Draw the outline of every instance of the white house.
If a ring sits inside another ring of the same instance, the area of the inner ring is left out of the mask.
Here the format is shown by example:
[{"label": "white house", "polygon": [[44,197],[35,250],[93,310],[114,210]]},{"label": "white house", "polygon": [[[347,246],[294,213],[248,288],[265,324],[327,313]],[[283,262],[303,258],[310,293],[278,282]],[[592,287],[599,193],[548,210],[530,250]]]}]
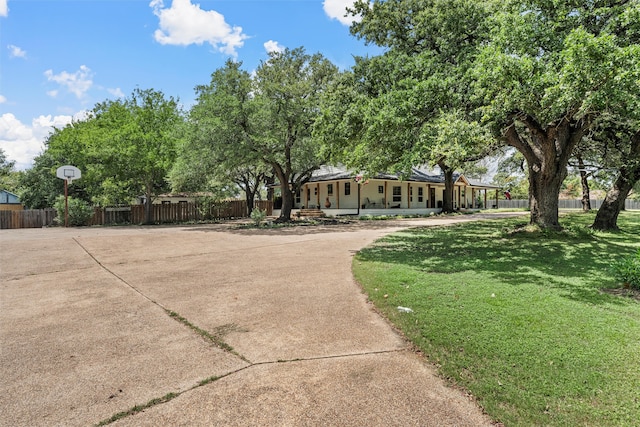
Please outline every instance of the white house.
[{"label": "white house", "polygon": [[[341,167],[324,166],[315,171],[310,179],[295,196],[294,213],[300,209],[320,209],[328,216],[345,215],[390,215],[439,213],[442,209],[443,197],[445,188],[443,175],[431,173],[414,167],[410,176],[402,179],[392,174],[378,174],[364,181],[360,175],[354,174]],[[467,209],[491,206],[495,203],[499,187],[472,180],[460,174],[454,174],[454,193],[453,197],[455,209]],[[275,206],[274,215],[279,215],[279,206]]]}]

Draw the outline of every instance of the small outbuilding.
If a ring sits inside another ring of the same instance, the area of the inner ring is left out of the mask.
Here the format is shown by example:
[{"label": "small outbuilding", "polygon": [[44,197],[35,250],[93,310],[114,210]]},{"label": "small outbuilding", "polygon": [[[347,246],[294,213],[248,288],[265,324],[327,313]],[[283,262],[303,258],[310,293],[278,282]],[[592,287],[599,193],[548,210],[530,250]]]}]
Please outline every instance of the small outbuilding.
[{"label": "small outbuilding", "polygon": [[25,208],[20,201],[19,196],[6,190],[0,190],[0,210],[22,210]]}]

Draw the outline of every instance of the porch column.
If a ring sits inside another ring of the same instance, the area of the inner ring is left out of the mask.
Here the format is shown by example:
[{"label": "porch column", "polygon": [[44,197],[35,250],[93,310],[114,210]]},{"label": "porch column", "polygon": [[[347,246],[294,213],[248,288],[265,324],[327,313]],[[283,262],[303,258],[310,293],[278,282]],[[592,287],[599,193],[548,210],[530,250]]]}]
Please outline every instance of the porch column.
[{"label": "porch column", "polygon": [[468,209],[469,207],[468,192],[468,188],[465,184],[464,189],[465,190],[464,193],[465,193],[464,200],[464,204]]},{"label": "porch column", "polygon": [[319,209],[321,209],[320,198],[320,186],[318,182],[316,188],[317,195],[316,193],[317,199],[317,205]]},{"label": "porch column", "polygon": [[411,205],[411,196],[412,198],[411,191],[411,185],[409,182],[407,185],[408,190],[407,203],[407,208],[410,209]]},{"label": "porch column", "polygon": [[387,182],[385,179],[384,186],[384,208],[387,209],[388,207],[387,187]]},{"label": "porch column", "polygon": [[336,184],[336,208],[339,209],[340,207],[340,194],[339,181],[337,181]]},{"label": "porch column", "polygon": [[430,202],[431,187],[430,184],[427,184],[427,188],[426,203],[426,207],[429,208],[434,208],[429,206]]}]

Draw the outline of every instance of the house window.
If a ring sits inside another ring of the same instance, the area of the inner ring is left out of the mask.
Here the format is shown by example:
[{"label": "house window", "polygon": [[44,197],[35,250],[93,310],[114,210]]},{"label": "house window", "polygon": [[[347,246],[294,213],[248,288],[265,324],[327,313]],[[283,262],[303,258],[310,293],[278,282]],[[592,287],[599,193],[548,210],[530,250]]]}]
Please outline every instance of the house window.
[{"label": "house window", "polygon": [[314,187],[314,196],[317,196],[318,194],[318,188],[316,187]]},{"label": "house window", "polygon": [[378,192],[379,194],[383,194],[384,192],[384,187],[381,185],[379,185],[378,188]]},{"label": "house window", "polygon": [[345,182],[344,187],[344,195],[346,196],[350,195],[350,182]]},{"label": "house window", "polygon": [[401,202],[401,186],[394,186],[393,189],[393,199],[392,197],[393,202]]},{"label": "house window", "polygon": [[333,195],[333,184],[327,184],[327,190],[329,196]]},{"label": "house window", "polygon": [[299,188],[296,193],[295,199],[295,203],[298,204],[302,203],[301,202],[301,191]]},{"label": "house window", "polygon": [[410,202],[413,202],[413,187],[410,187],[409,185],[409,198]]},{"label": "house window", "polygon": [[424,199],[423,198],[423,189],[424,188],[420,187],[418,189],[418,202],[421,203],[422,203]]}]

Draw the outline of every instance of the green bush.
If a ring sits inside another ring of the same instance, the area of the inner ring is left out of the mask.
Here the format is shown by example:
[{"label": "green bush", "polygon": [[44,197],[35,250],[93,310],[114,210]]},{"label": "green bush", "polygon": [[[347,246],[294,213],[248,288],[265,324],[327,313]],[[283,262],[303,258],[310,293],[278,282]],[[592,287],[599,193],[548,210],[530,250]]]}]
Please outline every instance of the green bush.
[{"label": "green bush", "polygon": [[265,220],[266,216],[266,210],[262,210],[258,208],[254,208],[251,213],[250,217],[254,222],[255,226],[260,227],[261,223]]},{"label": "green bush", "polygon": [[[88,203],[80,199],[68,197],[68,222],[70,226],[80,226],[87,225],[93,214],[93,209]],[[59,196],[56,200],[54,207],[57,212],[57,216],[56,220],[59,224],[64,225],[65,219],[65,201],[64,196]]]},{"label": "green bush", "polygon": [[611,264],[612,269],[615,279],[623,283],[625,287],[629,287],[640,291],[640,250],[639,248],[635,254],[624,258]]}]

